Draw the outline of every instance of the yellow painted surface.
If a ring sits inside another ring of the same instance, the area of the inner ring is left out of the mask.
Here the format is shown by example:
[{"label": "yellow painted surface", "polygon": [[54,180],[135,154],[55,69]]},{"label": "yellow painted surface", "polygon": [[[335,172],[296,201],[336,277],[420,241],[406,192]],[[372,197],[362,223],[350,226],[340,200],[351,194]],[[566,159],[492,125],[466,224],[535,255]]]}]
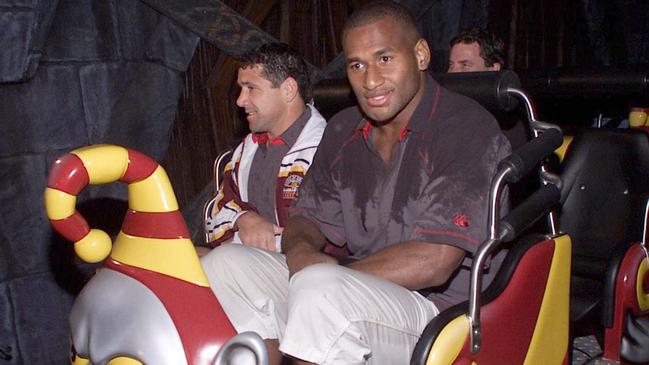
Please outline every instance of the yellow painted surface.
[{"label": "yellow painted surface", "polygon": [[643,288],[643,282],[645,274],[649,269],[648,266],[647,258],[644,258],[641,263],[638,270],[638,274],[636,282],[636,287],[637,297],[640,309],[644,311],[649,309],[649,293],[646,293]]},{"label": "yellow painted surface", "polygon": [[89,360],[81,357],[77,355],[76,354],[73,360],[72,358],[71,365],[88,365],[90,364]]},{"label": "yellow painted surface", "polygon": [[571,253],[571,242],[569,236],[565,235],[555,238],[556,244],[549,275],[539,315],[531,341],[529,350],[523,365],[546,365],[561,364],[568,348],[569,334],[569,300]]},{"label": "yellow painted surface", "polygon": [[450,364],[456,359],[469,335],[470,331],[470,327],[468,317],[465,315],[461,315],[450,322],[442,329],[432,347],[426,362],[426,365],[446,365]]},{"label": "yellow painted surface", "polygon": [[77,197],[59,190],[50,188],[49,187],[45,189],[44,196],[45,205],[47,217],[51,220],[58,220],[67,218],[74,214],[76,207]]},{"label": "yellow painted surface", "polygon": [[106,364],[109,365],[143,365],[143,363],[137,360],[127,357],[118,357],[111,360]]},{"label": "yellow painted surface", "polygon": [[161,273],[202,286],[208,287],[209,283],[203,271],[197,254],[193,244],[189,239],[160,239],[137,237],[120,232],[114,244],[111,257],[116,260],[125,264]]},{"label": "yellow painted surface", "polygon": [[152,175],[139,182],[132,183],[128,185],[129,203],[129,208],[133,210],[144,212],[168,212],[178,210],[178,204],[172,187],[167,174],[161,166],[158,166]]},{"label": "yellow painted surface", "polygon": [[110,254],[112,245],[111,239],[107,233],[98,229],[91,229],[86,236],[74,244],[74,248],[77,255],[84,261],[90,263],[96,263],[104,260]]},{"label": "yellow painted surface", "polygon": [[118,181],[124,174],[128,166],[128,151],[124,147],[112,145],[94,145],[74,150],[70,153],[77,155],[82,161],[88,173],[89,179],[89,183],[95,185],[108,183]]},{"label": "yellow painted surface", "polygon": [[558,156],[560,161],[563,161],[564,158],[568,147],[571,142],[572,142],[573,138],[573,136],[564,136],[562,145],[553,152]]}]

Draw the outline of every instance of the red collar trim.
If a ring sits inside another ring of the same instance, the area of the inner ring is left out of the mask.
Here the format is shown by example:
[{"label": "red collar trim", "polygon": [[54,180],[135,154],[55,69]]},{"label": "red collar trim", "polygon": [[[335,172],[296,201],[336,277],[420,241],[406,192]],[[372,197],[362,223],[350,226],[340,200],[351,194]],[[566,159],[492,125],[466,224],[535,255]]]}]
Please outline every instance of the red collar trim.
[{"label": "red collar trim", "polygon": [[[372,127],[371,123],[370,122],[366,120],[363,126],[359,129],[361,132],[365,140],[369,140],[370,131]],[[399,137],[399,142],[402,142],[406,137],[409,131],[408,126],[407,124],[401,131]]]},{"label": "red collar trim", "polygon": [[262,132],[264,133],[258,133],[252,134],[252,140],[254,143],[261,144],[265,144],[267,143],[273,145],[281,145],[285,144],[284,140],[280,137],[270,138],[267,132]]}]

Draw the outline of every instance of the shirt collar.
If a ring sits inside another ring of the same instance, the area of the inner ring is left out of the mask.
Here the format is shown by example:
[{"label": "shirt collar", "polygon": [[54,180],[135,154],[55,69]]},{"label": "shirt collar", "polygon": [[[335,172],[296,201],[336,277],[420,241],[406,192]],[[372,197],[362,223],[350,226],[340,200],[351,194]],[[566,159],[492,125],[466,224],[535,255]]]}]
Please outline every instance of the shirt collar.
[{"label": "shirt collar", "polygon": [[[423,96],[407,124],[401,131],[399,140],[402,141],[407,135],[409,131],[423,132],[429,119],[433,116],[436,109],[439,95],[439,84],[428,74],[426,74]],[[365,139],[368,140],[372,126],[370,122],[364,118],[359,123],[357,128]]]},{"label": "shirt collar", "polygon": [[283,145],[292,146],[296,141],[300,133],[308,121],[311,115],[311,109],[307,106],[303,112],[290,127],[279,136],[274,138],[269,138],[269,134],[266,132],[252,134],[252,138],[253,142],[262,145],[267,145]]},{"label": "shirt collar", "polygon": [[[359,128],[357,129],[362,133],[363,139],[368,140],[370,136],[370,132],[372,127],[372,124],[364,118],[361,123]],[[407,125],[400,131],[399,142],[400,142],[404,140],[410,130]]]}]

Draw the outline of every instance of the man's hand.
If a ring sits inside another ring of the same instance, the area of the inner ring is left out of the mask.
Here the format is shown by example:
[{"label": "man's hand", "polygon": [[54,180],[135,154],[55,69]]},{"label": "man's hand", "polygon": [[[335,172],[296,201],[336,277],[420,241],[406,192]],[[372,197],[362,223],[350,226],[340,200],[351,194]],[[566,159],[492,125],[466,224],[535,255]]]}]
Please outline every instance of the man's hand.
[{"label": "man's hand", "polygon": [[286,253],[286,260],[289,271],[289,278],[302,269],[310,265],[320,263],[328,263],[337,265],[338,261],[333,257],[320,252],[313,247],[305,243],[297,244]]},{"label": "man's hand", "polygon": [[272,223],[265,219],[255,212],[249,211],[239,217],[236,221],[236,226],[238,227],[239,235],[243,244],[275,252],[276,250],[276,243],[275,234],[282,234],[283,228]]}]

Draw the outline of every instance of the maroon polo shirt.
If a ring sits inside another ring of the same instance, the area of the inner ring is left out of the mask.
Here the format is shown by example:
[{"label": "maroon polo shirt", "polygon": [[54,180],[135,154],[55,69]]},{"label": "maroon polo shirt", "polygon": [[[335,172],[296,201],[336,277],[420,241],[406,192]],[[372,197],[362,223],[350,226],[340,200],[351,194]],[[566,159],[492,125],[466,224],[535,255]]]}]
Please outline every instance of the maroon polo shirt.
[{"label": "maroon polo shirt", "polygon": [[[313,164],[300,189],[298,201],[289,214],[304,216],[315,222],[330,241],[338,245],[346,243],[355,257],[362,258],[390,245],[411,240],[451,245],[465,250],[468,254],[461,267],[442,288],[430,288],[430,297],[442,309],[467,299],[471,255],[487,236],[489,187],[499,161],[511,152],[510,145],[501,132],[495,119],[475,101],[445,89],[431,78],[427,77],[424,94],[408,124],[389,164],[382,160],[369,138],[372,128],[356,107],[343,110],[329,121]],[[493,263],[485,285],[501,261],[500,255]]]}]

